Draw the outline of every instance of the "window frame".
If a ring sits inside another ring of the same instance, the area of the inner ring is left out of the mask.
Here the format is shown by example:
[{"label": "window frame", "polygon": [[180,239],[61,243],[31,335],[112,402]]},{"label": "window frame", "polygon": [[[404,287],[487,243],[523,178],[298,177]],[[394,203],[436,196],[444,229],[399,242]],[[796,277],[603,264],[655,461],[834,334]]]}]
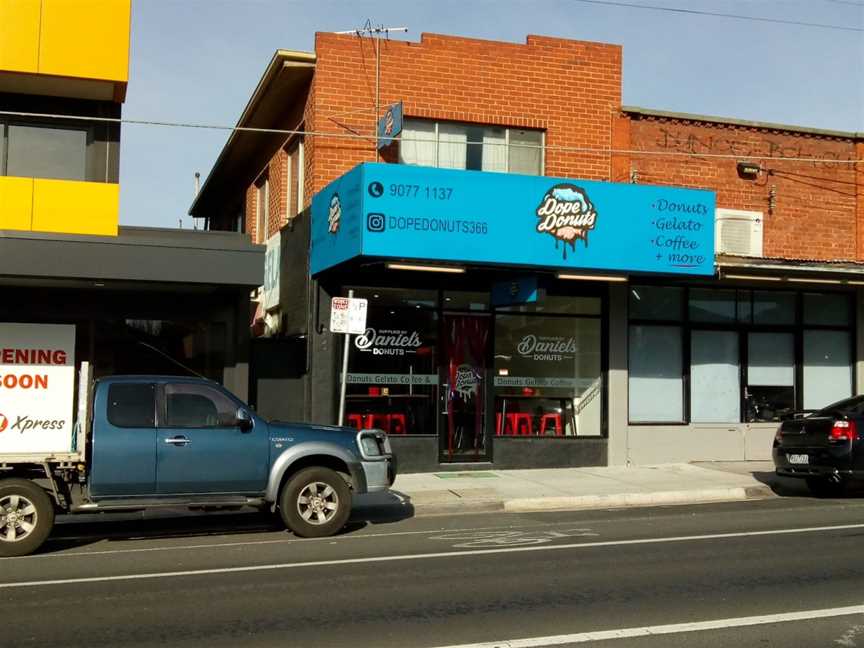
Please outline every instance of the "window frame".
[{"label": "window frame", "polygon": [[[684,393],[683,407],[684,419],[680,422],[648,422],[631,420],[628,401],[627,419],[630,426],[662,426],[772,424],[777,421],[748,421],[745,393],[748,387],[748,333],[791,333],[793,337],[794,381],[793,386],[795,411],[803,411],[804,363],[804,330],[820,330],[846,332],[850,337],[850,353],[849,362],[852,369],[852,395],[857,394],[858,382],[854,368],[858,350],[857,332],[857,312],[854,301],[855,292],[839,290],[824,290],[807,287],[792,290],[787,286],[776,289],[750,285],[725,285],[665,283],[645,281],[628,285],[627,316],[628,354],[630,333],[632,325],[651,326],[680,326],[682,331],[682,382]],[[740,415],[738,421],[703,423],[692,421],[691,375],[692,353],[692,331],[730,331],[738,334]],[[638,287],[671,288],[683,290],[680,319],[662,319],[634,318],[630,316],[630,289]],[[694,321],[690,316],[690,290],[735,290],[735,321],[725,322],[708,322]],[[820,325],[804,323],[804,293],[834,294],[844,296],[849,302],[849,319],[846,325]],[[754,293],[793,293],[795,300],[795,315],[793,324],[754,324],[753,307]],[[747,293],[749,304],[749,320],[741,321],[740,294]],[[629,388],[629,364],[628,360],[628,392]]]},{"label": "window frame", "polygon": [[201,383],[189,383],[181,381],[175,382],[165,382],[158,385],[156,394],[157,410],[157,414],[155,428],[160,429],[219,430],[228,429],[233,429],[237,426],[213,425],[200,426],[198,425],[175,425],[169,423],[167,407],[168,407],[168,397],[167,388],[176,385],[192,385],[198,388],[211,390],[221,395],[229,402],[233,404],[235,410],[245,406],[240,403],[228,392],[220,388],[216,385]]},{"label": "window frame", "polygon": [[285,202],[284,223],[289,222],[303,211],[304,189],[305,179],[304,142],[303,138],[294,138],[282,148],[285,158],[284,194]]},{"label": "window frame", "polygon": [[266,243],[269,236],[269,167],[256,180],[254,184],[255,190],[256,234],[256,242],[260,244]]},{"label": "window frame", "polygon": [[[487,171],[494,173],[510,173],[511,131],[516,130],[540,133],[540,151],[539,168],[536,175],[541,176],[545,174],[546,158],[546,130],[487,123],[477,123],[448,120],[429,119],[413,117],[405,117],[405,126],[409,126],[413,122],[422,122],[434,124],[434,140],[428,140],[431,145],[434,141],[434,168],[440,168],[440,148],[441,144],[440,133],[440,125],[445,124],[463,127],[467,129],[474,128],[484,129],[491,128],[503,129],[504,133],[506,153],[505,160],[505,169],[501,171]],[[401,142],[397,157],[399,164],[409,164],[402,160]],[[467,166],[468,155],[466,151],[466,166],[464,170],[473,170],[482,171],[482,169],[474,169]],[[467,147],[478,145],[476,142],[468,142]]]},{"label": "window frame", "polygon": [[[124,429],[157,430],[159,421],[159,391],[156,383],[150,382],[115,382],[108,385],[106,412],[106,421],[114,428]],[[111,417],[112,408],[111,407],[111,395],[114,388],[120,386],[130,386],[128,385],[139,386],[143,385],[148,386],[152,389],[153,397],[153,422],[151,426],[131,425],[121,425],[113,421]]]},{"label": "window frame", "polygon": [[[108,182],[106,165],[106,177],[100,179],[92,176],[93,153],[90,149],[96,140],[96,131],[94,126],[85,122],[73,120],[66,122],[54,122],[43,119],[0,119],[0,177],[21,177],[43,179],[53,179],[77,182]],[[8,171],[9,163],[9,151],[11,136],[10,130],[14,127],[27,127],[47,130],[47,129],[83,132],[85,136],[85,142],[83,151],[84,161],[83,178],[56,178],[43,175],[10,176]]]}]

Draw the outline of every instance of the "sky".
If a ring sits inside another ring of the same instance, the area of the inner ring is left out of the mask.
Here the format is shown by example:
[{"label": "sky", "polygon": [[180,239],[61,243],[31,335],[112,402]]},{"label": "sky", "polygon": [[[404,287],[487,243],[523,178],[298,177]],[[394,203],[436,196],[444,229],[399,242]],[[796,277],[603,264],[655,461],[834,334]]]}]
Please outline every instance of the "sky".
[{"label": "sky", "polygon": [[[623,45],[623,101],[625,105],[847,131],[864,131],[864,0],[607,0],[499,0],[347,0],[133,0],[129,85],[123,115],[126,119],[234,126],[276,48],[313,51],[314,32],[354,30],[370,19],[374,25],[409,28],[400,38],[418,42],[422,33],[438,33],[522,43],[528,33]],[[193,220],[186,215],[194,195],[194,173],[200,172],[202,184],[230,133],[223,131],[124,124],[121,137],[121,225],[193,228]],[[839,29],[665,11],[658,7],[843,27]]]}]

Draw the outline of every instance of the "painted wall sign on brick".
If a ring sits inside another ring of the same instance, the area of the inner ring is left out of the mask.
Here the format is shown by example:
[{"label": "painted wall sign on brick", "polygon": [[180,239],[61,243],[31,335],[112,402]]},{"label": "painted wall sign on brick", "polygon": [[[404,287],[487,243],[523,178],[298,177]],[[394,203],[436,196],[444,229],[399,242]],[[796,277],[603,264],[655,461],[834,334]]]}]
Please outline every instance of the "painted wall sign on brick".
[{"label": "painted wall sign on brick", "polygon": [[[714,274],[714,226],[715,198],[713,192],[657,186],[608,183],[573,179],[368,163],[357,166],[315,196],[312,203],[312,274],[359,256],[573,270],[702,275]],[[340,227],[334,231],[330,224],[330,206],[337,195],[340,208]]]}]

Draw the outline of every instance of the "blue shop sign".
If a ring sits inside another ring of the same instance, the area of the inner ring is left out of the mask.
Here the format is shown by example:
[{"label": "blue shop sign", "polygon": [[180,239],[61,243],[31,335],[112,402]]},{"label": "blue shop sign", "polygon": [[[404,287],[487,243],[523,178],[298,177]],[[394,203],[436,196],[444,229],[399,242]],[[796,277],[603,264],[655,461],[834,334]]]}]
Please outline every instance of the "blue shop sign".
[{"label": "blue shop sign", "polygon": [[484,264],[570,270],[699,275],[714,275],[714,192],[659,186],[608,183],[593,181],[388,164],[365,163],[356,167],[313,196],[311,270],[314,274],[358,256],[408,260]]},{"label": "blue shop sign", "polygon": [[402,102],[398,102],[388,107],[378,123],[378,148],[381,149],[391,144],[394,138],[401,134],[403,122],[403,109]]}]

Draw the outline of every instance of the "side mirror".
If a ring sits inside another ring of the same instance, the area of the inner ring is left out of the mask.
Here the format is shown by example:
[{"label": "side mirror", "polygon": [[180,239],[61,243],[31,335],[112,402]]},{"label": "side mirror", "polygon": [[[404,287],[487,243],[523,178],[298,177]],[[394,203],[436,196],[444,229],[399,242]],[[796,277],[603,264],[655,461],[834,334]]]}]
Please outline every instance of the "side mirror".
[{"label": "side mirror", "polygon": [[253,425],[253,420],[251,416],[247,410],[243,408],[238,408],[236,415],[236,425],[244,432],[252,429]]}]

